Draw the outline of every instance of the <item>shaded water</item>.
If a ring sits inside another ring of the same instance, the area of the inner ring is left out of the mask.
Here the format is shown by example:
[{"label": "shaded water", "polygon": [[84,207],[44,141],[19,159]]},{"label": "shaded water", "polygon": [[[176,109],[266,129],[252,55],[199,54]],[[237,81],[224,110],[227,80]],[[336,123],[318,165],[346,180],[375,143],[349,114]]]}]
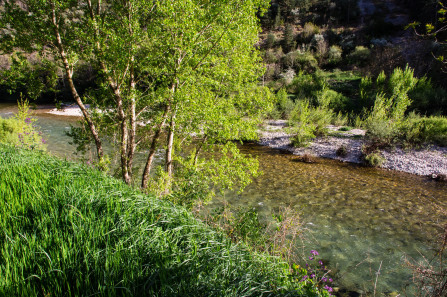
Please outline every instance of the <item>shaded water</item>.
[{"label": "shaded water", "polygon": [[[264,174],[256,180],[241,194],[229,193],[212,201],[210,207],[218,207],[224,199],[233,206],[254,207],[266,216],[281,206],[289,206],[299,211],[302,220],[311,233],[308,237],[307,248],[318,250],[330,269],[337,272],[340,277],[338,285],[355,292],[372,291],[377,271],[382,263],[377,283],[377,291],[386,292],[400,291],[411,279],[411,272],[403,265],[405,257],[421,259],[423,255],[431,255],[432,237],[437,231],[436,225],[447,222],[447,218],[440,209],[447,209],[447,185],[426,180],[425,178],[403,173],[361,167],[336,161],[319,159],[317,164],[298,163],[295,156],[257,145],[248,144],[241,147],[245,152],[257,156]],[[48,144],[48,151],[62,157],[77,158],[72,154],[74,147],[68,144],[70,138],[64,133],[76,119],[49,115],[38,109],[36,117]],[[16,109],[12,106],[0,105],[0,116],[10,116]]]}]

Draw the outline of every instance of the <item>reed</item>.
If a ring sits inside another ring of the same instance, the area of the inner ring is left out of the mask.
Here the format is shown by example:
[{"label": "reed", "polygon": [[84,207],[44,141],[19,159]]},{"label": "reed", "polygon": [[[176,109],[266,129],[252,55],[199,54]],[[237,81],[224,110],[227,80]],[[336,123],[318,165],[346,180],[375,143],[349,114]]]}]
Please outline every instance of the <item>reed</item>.
[{"label": "reed", "polygon": [[43,153],[29,151],[0,145],[0,296],[249,296],[286,295],[291,296],[309,294],[309,286],[292,280],[288,265],[276,258],[252,252],[243,245],[233,243],[221,233],[214,231],[196,219],[185,209],[143,194],[137,190],[88,166],[52,158]]}]

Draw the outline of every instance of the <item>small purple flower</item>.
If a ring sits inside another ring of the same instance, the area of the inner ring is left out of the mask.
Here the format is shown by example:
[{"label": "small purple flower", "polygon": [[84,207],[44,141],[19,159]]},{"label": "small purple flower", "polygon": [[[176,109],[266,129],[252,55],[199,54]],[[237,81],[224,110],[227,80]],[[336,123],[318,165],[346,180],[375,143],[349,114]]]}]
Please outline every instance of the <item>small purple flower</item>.
[{"label": "small purple flower", "polygon": [[309,260],[314,260],[314,258],[313,257],[309,257]]},{"label": "small purple flower", "polygon": [[315,256],[319,255],[319,253],[315,250],[311,250],[310,253]]},{"label": "small purple flower", "polygon": [[329,278],[329,282],[333,282],[333,279],[331,278]]},{"label": "small purple flower", "polygon": [[325,289],[329,292],[332,292],[333,290],[333,288],[326,285],[325,284],[324,289]]},{"label": "small purple flower", "polygon": [[327,282],[327,278],[325,277],[324,277],[320,280],[323,282]]},{"label": "small purple flower", "polygon": [[323,265],[323,264],[322,260],[319,260],[318,264],[319,263],[322,267]]},{"label": "small purple flower", "polygon": [[308,277],[306,274],[302,279],[302,281],[305,281]]},{"label": "small purple flower", "polygon": [[44,145],[46,142],[43,138],[42,138],[41,140]]},{"label": "small purple flower", "polygon": [[311,278],[315,278],[316,275],[315,274],[311,274],[310,277]]},{"label": "small purple flower", "polygon": [[31,119],[32,118],[28,117],[25,119],[25,123],[30,124],[31,123]]}]

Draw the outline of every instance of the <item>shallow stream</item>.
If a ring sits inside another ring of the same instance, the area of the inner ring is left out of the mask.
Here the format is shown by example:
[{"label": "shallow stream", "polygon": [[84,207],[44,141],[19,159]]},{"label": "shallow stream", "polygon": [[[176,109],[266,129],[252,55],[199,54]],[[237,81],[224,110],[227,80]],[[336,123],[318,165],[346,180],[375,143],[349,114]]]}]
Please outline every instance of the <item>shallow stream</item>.
[{"label": "shallow stream", "polygon": [[[263,175],[257,179],[241,194],[229,193],[212,201],[209,207],[220,207],[224,201],[235,207],[254,207],[267,217],[279,207],[288,206],[298,211],[304,226],[309,230],[306,234],[306,245],[308,250],[314,249],[318,251],[324,261],[339,277],[336,284],[356,296],[368,291],[372,292],[377,278],[377,291],[389,294],[393,292],[404,293],[405,286],[411,282],[411,272],[405,264],[405,259],[410,258],[422,260],[424,255],[430,257],[434,246],[433,235],[437,234],[439,225],[447,222],[447,214],[441,211],[447,209],[447,184],[431,181],[426,178],[403,173],[363,167],[331,160],[319,159],[316,164],[299,163],[294,156],[254,144],[247,144],[242,147],[243,151],[258,157]],[[77,158],[72,154],[74,147],[69,144],[70,138],[64,134],[77,119],[50,115],[43,109],[37,111],[35,116],[48,144],[48,151],[58,156],[69,158]],[[13,106],[0,104],[0,117],[10,116],[17,109]]]}]

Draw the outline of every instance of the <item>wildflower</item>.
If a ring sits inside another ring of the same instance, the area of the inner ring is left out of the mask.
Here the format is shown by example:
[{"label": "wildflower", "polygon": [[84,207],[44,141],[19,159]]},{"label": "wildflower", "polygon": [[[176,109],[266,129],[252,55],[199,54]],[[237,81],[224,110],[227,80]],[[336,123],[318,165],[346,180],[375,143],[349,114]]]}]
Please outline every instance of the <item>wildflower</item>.
[{"label": "wildflower", "polygon": [[309,260],[313,260],[314,258],[313,257],[309,257]]},{"label": "wildflower", "polygon": [[316,275],[315,274],[311,274],[310,277],[311,278],[315,278]]},{"label": "wildflower", "polygon": [[322,266],[323,266],[323,263],[320,259],[318,263]]},{"label": "wildflower", "polygon": [[31,119],[32,118],[28,117],[25,119],[25,123],[30,124],[31,123]]},{"label": "wildflower", "polygon": [[302,279],[302,281],[305,281],[308,277],[306,274]]},{"label": "wildflower", "polygon": [[333,288],[326,285],[325,284],[324,289],[325,289],[329,292],[332,292],[333,290]]},{"label": "wildflower", "polygon": [[333,282],[333,279],[331,278],[329,278],[329,282]]},{"label": "wildflower", "polygon": [[315,250],[311,250],[310,253],[315,256],[319,255],[319,253]]},{"label": "wildflower", "polygon": [[323,282],[327,282],[327,278],[325,277],[324,277],[320,280]]},{"label": "wildflower", "polygon": [[42,138],[41,140],[44,145],[46,142],[43,138]]}]

